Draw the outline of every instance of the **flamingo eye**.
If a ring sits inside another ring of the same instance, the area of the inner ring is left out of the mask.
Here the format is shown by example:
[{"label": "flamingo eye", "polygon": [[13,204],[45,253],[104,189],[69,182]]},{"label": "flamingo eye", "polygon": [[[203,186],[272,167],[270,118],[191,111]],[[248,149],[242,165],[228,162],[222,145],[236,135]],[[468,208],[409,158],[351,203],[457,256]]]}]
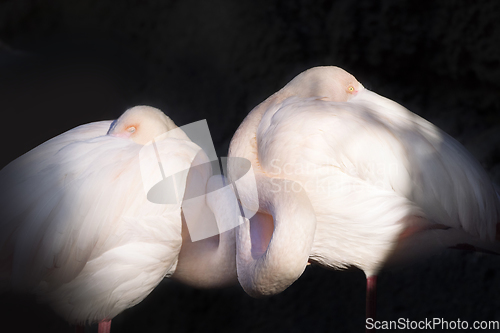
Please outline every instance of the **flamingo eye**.
[{"label": "flamingo eye", "polygon": [[126,129],[128,131],[126,132],[133,133],[136,131],[136,128],[132,126]]},{"label": "flamingo eye", "polygon": [[355,91],[353,90],[355,90],[353,86],[350,86],[347,88],[348,92],[352,92],[351,93]]}]

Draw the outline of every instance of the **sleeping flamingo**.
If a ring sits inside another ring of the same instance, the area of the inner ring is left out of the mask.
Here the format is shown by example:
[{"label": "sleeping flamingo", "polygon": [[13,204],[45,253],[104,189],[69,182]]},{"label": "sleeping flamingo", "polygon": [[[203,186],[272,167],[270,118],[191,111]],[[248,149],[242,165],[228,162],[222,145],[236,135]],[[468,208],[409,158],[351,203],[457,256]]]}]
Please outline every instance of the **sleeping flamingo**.
[{"label": "sleeping flamingo", "polygon": [[[336,269],[356,266],[365,272],[367,279],[367,320],[374,317],[376,275],[388,261],[408,260],[412,257],[441,248],[467,244],[486,250],[500,252],[497,232],[500,219],[500,200],[485,171],[458,142],[430,123],[396,103],[364,88],[352,75],[337,67],[316,67],[301,73],[280,90],[253,109],[238,128],[230,144],[229,157],[242,157],[251,161],[257,181],[259,201],[248,199],[245,185],[237,188],[242,206],[258,208],[259,213],[239,227],[237,237],[237,270],[239,282],[248,294],[255,296],[275,294],[285,289],[300,276],[309,262]],[[229,166],[229,178],[235,172]]]},{"label": "sleeping flamingo", "polygon": [[[82,125],[49,140],[13,161],[0,171],[1,200],[0,267],[2,282],[16,290],[31,290],[71,324],[99,323],[99,333],[109,332],[112,318],[124,310],[142,301],[164,278],[172,275],[177,267],[182,268],[177,278],[182,281],[189,279],[181,273],[189,270],[187,263],[177,265],[183,237],[188,239],[181,216],[181,203],[169,204],[156,204],[147,200],[141,177],[139,153],[143,145],[165,132],[166,137],[158,147],[160,154],[168,157],[168,168],[187,171],[195,158],[204,160],[200,150],[163,112],[151,107],[139,106],[128,110],[115,122],[105,121]],[[230,254],[234,263],[234,237],[231,230],[220,237],[227,240],[228,250],[217,251],[219,239],[215,237],[198,242],[196,246],[214,249],[211,255]],[[206,284],[215,281],[219,284],[227,280],[210,266],[191,273],[205,274],[198,278],[191,276],[191,280]],[[187,176],[204,187],[211,175],[208,169],[198,168]],[[186,242],[181,255],[188,257],[196,247],[190,247]],[[227,275],[235,281],[235,264],[228,266]],[[83,331],[83,326],[78,326],[76,331]],[[152,170],[157,166],[155,161],[151,166]],[[208,282],[204,275],[212,277]]]}]

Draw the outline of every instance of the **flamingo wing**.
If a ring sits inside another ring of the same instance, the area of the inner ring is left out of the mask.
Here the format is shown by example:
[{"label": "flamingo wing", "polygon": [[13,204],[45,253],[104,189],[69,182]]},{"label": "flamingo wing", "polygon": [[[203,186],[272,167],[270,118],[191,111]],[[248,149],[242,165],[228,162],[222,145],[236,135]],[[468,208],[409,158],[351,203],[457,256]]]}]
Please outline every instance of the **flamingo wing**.
[{"label": "flamingo wing", "polygon": [[[0,173],[1,194],[2,232],[0,242],[2,269],[9,272],[13,287],[34,289],[71,323],[108,318],[139,302],[167,275],[173,273],[181,245],[181,203],[167,204],[156,204],[148,201],[142,179],[158,172],[156,159],[141,170],[140,151],[143,146],[128,140],[105,135],[111,122],[103,122],[78,127],[42,144],[5,167]],[[159,146],[159,154],[168,160],[168,165],[187,170],[198,149],[192,142],[168,138]]]},{"label": "flamingo wing", "polygon": [[[328,181],[330,197],[320,193],[317,200],[335,197],[334,191],[342,203],[338,208],[354,217],[362,215],[360,209],[347,209],[350,200],[371,200],[378,196],[392,196],[396,206],[406,205],[408,213],[424,216],[431,222],[463,229],[471,235],[485,239],[494,239],[495,227],[500,215],[500,204],[492,184],[484,171],[469,153],[455,140],[428,122],[393,102],[388,106],[381,102],[377,104],[368,99],[360,101],[355,99],[346,103],[329,102],[315,98],[306,99],[293,97],[269,108],[264,115],[258,129],[256,138],[260,163],[265,172],[283,177],[301,179],[307,174]],[[381,200],[378,205],[386,205],[391,200]],[[355,197],[344,197],[355,192]]]}]

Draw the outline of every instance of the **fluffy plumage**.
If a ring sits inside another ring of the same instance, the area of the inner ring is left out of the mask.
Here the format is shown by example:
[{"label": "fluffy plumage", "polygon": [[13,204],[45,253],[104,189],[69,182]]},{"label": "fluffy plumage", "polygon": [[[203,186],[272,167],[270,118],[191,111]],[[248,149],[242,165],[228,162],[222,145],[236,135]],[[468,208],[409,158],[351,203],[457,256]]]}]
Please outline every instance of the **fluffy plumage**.
[{"label": "fluffy plumage", "polygon": [[[182,240],[181,204],[158,205],[147,201],[141,177],[139,153],[144,144],[160,134],[176,127],[174,123],[160,111],[153,108],[143,106],[130,109],[115,122],[107,121],[83,125],[66,132],[42,144],[12,162],[0,171],[1,198],[0,253],[2,277],[7,279],[16,290],[34,290],[43,301],[47,302],[70,323],[92,322],[112,318],[125,309],[143,300],[164,277],[172,274],[175,270]],[[175,135],[165,138],[159,148],[161,156],[166,156],[170,163],[181,169],[188,169],[199,148],[188,139],[182,131],[173,131]]]},{"label": "fluffy plumage", "polygon": [[[412,243],[410,256],[416,252],[464,243],[468,243],[499,251],[498,243],[494,243],[496,226],[500,221],[500,202],[493,186],[485,172],[467,151],[455,140],[430,123],[396,103],[367,90],[350,74],[337,67],[317,67],[300,74],[283,88],[252,110],[237,130],[231,142],[229,156],[249,158],[261,182],[276,184],[260,194],[268,199],[260,204],[260,214],[268,214],[267,223],[274,223],[275,227],[262,227],[265,218],[249,223],[254,231],[245,235],[247,242],[259,243],[267,240],[258,257],[261,263],[254,271],[269,278],[264,289],[259,279],[240,278],[240,282],[250,294],[276,293],[287,287],[293,280],[277,289],[273,287],[281,282],[280,269],[288,277],[291,273],[283,268],[293,264],[271,253],[297,249],[296,243],[310,238],[304,232],[303,224],[310,224],[314,233],[309,252],[295,255],[302,264],[297,266],[295,275],[299,277],[305,266],[302,258],[305,254],[313,261],[328,267],[342,268],[353,265],[363,269],[368,276],[375,275],[391,256],[397,245],[412,239],[419,239],[420,247]],[[284,196],[294,197],[299,195],[302,199],[295,201],[295,209],[308,210],[311,204],[314,218],[303,218],[298,214],[286,214],[292,208],[284,203]],[[285,238],[278,233],[277,222],[289,229]],[[296,189],[283,187],[283,179],[295,182]],[[245,188],[238,188],[243,205],[250,205],[245,200]],[[281,213],[281,221],[276,220]]]}]

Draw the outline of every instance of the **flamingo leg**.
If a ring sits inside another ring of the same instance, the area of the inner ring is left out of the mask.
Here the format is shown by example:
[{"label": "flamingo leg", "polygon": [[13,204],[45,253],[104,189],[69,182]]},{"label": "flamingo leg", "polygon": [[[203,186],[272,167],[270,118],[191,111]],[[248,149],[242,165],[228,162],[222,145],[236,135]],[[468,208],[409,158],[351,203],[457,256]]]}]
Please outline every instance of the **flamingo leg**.
[{"label": "flamingo leg", "polygon": [[[375,321],[376,317],[376,283],[377,277],[378,276],[375,275],[367,277],[366,301],[366,319],[371,318],[373,323]],[[366,332],[375,332],[375,329],[368,329],[367,327]]]},{"label": "flamingo leg", "polygon": [[110,333],[111,323],[111,319],[107,320],[103,320],[98,323],[98,333]]},{"label": "flamingo leg", "polygon": [[85,333],[85,326],[83,325],[77,325],[75,328],[75,333]]}]

